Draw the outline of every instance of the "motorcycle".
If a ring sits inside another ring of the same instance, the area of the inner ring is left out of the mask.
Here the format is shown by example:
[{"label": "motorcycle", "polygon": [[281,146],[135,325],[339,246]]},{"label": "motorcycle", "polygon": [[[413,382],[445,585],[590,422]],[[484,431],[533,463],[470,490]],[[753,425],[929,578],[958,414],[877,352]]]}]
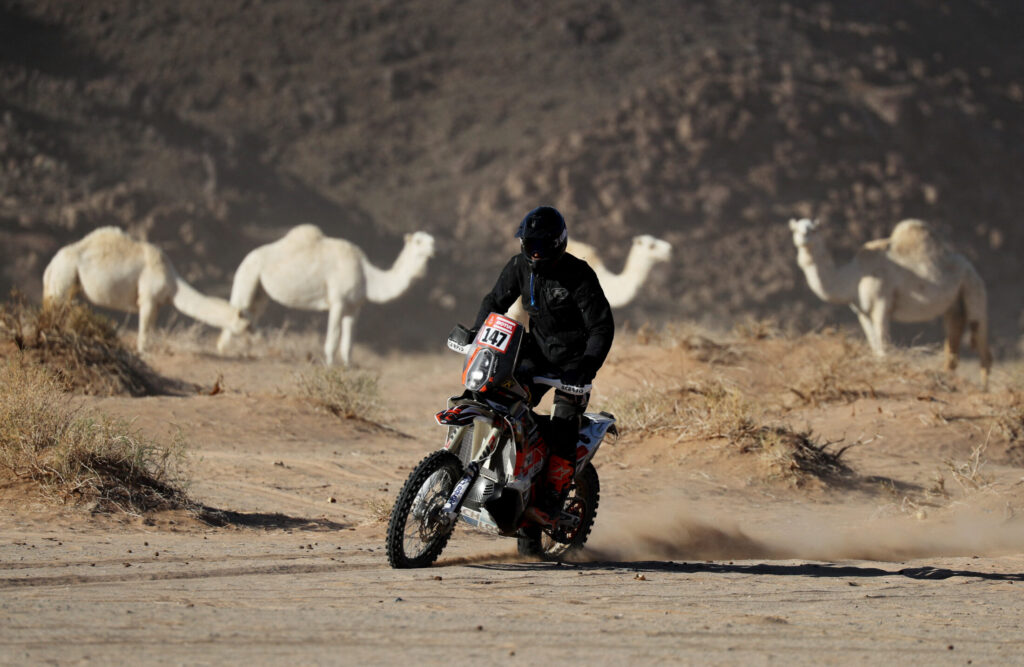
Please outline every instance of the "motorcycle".
[{"label": "motorcycle", "polygon": [[[459,324],[448,337],[448,348],[465,355],[461,380],[466,392],[448,399],[447,407],[434,415],[438,424],[448,428],[443,447],[427,456],[413,469],[398,495],[389,519],[385,549],[392,568],[428,567],[440,556],[459,520],[484,531],[517,538],[519,554],[548,559],[556,559],[584,546],[594,523],[599,500],[599,477],[591,460],[608,432],[617,435],[614,416],[604,411],[583,415],[577,444],[575,475],[567,497],[553,525],[540,526],[524,518],[524,512],[532,503],[536,487],[545,479],[548,448],[543,435],[545,418],[538,415],[530,408],[530,390],[521,377],[520,352],[526,332],[523,325],[498,313],[491,313],[475,336]],[[529,379],[578,396],[591,392],[592,385],[565,385],[556,378],[537,376]]]}]

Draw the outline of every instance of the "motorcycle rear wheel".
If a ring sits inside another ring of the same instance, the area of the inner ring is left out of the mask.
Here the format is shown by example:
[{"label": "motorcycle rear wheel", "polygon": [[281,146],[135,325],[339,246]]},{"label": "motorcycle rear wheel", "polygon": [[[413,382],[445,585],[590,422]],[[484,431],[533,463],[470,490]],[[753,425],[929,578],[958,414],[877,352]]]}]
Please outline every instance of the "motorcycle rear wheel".
[{"label": "motorcycle rear wheel", "polygon": [[411,473],[399,494],[391,513],[387,531],[386,549],[390,565],[394,568],[417,568],[430,566],[438,557],[452,535],[454,526],[444,526],[439,520],[440,512],[463,473],[462,465],[458,457],[445,450],[439,450],[425,457]]},{"label": "motorcycle rear wheel", "polygon": [[518,551],[520,555],[531,557],[539,557],[545,560],[557,560],[563,558],[580,549],[584,546],[594,524],[599,503],[600,487],[598,474],[592,463],[588,462],[577,477],[572,491],[566,500],[563,510],[579,517],[580,521],[577,527],[568,534],[559,529],[541,531],[539,526],[534,526],[523,529],[526,534],[518,537]]}]

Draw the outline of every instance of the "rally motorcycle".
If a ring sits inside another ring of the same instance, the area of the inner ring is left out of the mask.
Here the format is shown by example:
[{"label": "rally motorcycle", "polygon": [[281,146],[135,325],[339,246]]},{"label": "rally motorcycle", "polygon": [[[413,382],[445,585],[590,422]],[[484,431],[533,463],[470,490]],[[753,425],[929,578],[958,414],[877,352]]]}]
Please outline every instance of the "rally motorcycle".
[{"label": "rally motorcycle", "polygon": [[[449,541],[458,519],[487,532],[518,538],[518,551],[524,555],[555,559],[583,546],[594,524],[599,498],[599,477],[591,460],[607,433],[617,434],[614,415],[604,412],[584,414],[577,444],[575,476],[568,495],[553,525],[539,526],[523,517],[534,498],[535,488],[545,481],[548,448],[544,436],[546,419],[531,410],[528,382],[519,376],[528,369],[520,367],[520,351],[526,331],[522,323],[493,312],[476,335],[459,325],[449,334],[448,348],[465,355],[462,376],[465,393],[449,398],[447,408],[434,415],[438,424],[448,428],[443,447],[424,458],[409,475],[390,514],[386,544],[389,562],[393,568],[425,567],[433,564]],[[528,377],[535,384],[545,384],[578,396],[588,393],[592,385],[567,385],[552,377]]]}]

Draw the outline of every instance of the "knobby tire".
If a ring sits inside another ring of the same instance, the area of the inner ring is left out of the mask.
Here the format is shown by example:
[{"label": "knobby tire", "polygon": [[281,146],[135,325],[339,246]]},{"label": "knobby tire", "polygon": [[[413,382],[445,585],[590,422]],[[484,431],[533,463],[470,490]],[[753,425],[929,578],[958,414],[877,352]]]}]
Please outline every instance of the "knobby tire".
[{"label": "knobby tire", "polygon": [[463,473],[461,461],[453,454],[446,450],[438,450],[427,456],[413,469],[401,490],[392,511],[387,530],[386,549],[390,565],[394,568],[419,568],[429,566],[437,559],[451,537],[454,526],[446,531],[441,531],[429,541],[423,553],[410,557],[405,550],[406,524],[419,491],[434,473],[447,469],[449,478],[444,499],[450,494]]}]

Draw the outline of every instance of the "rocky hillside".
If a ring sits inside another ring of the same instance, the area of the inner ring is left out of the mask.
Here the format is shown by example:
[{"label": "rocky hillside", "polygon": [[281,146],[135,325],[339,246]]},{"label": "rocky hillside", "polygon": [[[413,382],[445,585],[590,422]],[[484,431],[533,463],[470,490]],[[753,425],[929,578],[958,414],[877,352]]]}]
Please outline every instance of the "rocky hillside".
[{"label": "rocky hillside", "polygon": [[[209,292],[226,295],[233,270],[246,251],[302,221],[360,243],[376,263],[389,264],[407,231],[426,229],[440,241],[428,279],[392,305],[367,308],[358,328],[391,345],[444,333],[454,320],[469,318],[512,245],[511,232],[524,211],[543,201],[562,207],[575,237],[596,244],[614,270],[621,266],[630,237],[649,232],[675,244],[673,262],[655,269],[649,293],[618,315],[635,323],[684,317],[722,324],[747,315],[775,315],[800,327],[853,320],[844,309],[819,303],[803,283],[785,224],[789,216],[815,215],[832,223],[832,242],[840,255],[910,215],[931,220],[976,262],[990,287],[994,328],[1003,355],[1016,348],[1024,318],[1020,257],[1024,256],[1024,230],[1017,220],[1024,201],[1024,51],[1019,36],[1024,6],[1012,0],[809,2],[735,0],[547,3],[522,0],[501,3],[284,0],[178,1],[0,0],[0,283],[38,295],[40,274],[56,248],[105,223],[125,226],[166,248],[184,275]],[[416,334],[390,324],[413,307]]]}]

